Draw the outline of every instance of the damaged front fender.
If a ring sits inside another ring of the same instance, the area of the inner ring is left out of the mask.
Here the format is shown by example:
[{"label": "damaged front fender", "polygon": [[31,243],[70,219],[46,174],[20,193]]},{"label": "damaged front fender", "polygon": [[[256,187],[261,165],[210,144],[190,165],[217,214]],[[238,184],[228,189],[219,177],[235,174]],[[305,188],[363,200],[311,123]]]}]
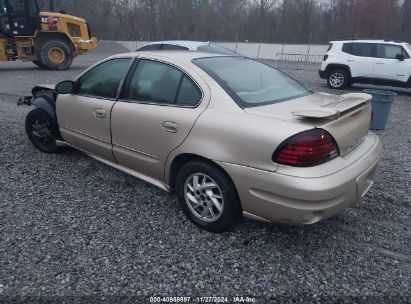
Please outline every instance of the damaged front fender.
[{"label": "damaged front fender", "polygon": [[49,114],[51,118],[57,122],[56,109],[56,100],[57,94],[54,89],[56,85],[45,84],[47,85],[40,85],[33,88],[32,91],[33,96],[20,97],[17,102],[18,105],[25,105],[29,106],[33,105],[43,110],[48,114]]}]

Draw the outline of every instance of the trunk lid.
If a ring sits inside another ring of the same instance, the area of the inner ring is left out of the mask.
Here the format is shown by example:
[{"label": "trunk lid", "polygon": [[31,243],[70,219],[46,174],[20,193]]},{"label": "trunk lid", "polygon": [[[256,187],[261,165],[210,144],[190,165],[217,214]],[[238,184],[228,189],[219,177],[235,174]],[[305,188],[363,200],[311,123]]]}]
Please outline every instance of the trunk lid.
[{"label": "trunk lid", "polygon": [[289,121],[304,125],[307,129],[314,128],[321,128],[329,132],[334,138],[338,144],[341,156],[346,155],[358,146],[368,133],[371,116],[371,95],[360,93],[354,93],[338,95],[316,92],[314,94],[288,101],[265,106],[249,108],[245,108],[244,111],[249,114],[270,118]]}]

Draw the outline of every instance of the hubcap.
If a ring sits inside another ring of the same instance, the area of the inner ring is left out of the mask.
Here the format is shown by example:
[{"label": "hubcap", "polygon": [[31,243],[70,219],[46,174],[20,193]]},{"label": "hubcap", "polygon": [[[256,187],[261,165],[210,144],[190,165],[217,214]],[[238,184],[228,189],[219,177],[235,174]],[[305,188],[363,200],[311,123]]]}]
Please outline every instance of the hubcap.
[{"label": "hubcap", "polygon": [[66,57],[64,52],[61,48],[57,47],[52,47],[54,48],[49,49],[48,54],[49,59],[55,64],[59,64],[63,63]]},{"label": "hubcap", "polygon": [[46,120],[39,118],[38,118],[33,122],[32,127],[32,133],[36,140],[40,143],[44,145],[47,145],[53,142],[53,138],[52,131],[50,125]]},{"label": "hubcap", "polygon": [[195,173],[188,177],[184,186],[184,194],[186,203],[193,214],[198,218],[206,222],[214,222],[219,219],[223,211],[224,205],[224,201],[221,189],[218,185],[212,178],[205,174],[199,173]]},{"label": "hubcap", "polygon": [[329,80],[332,87],[337,88],[342,86],[344,82],[344,75],[340,73],[333,73],[330,77],[330,79]]}]

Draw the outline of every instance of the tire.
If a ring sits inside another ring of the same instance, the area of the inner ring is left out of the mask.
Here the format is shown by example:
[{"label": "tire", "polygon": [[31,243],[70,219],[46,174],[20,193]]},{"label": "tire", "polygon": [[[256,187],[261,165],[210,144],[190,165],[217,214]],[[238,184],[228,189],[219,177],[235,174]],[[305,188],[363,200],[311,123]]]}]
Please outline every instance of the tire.
[{"label": "tire", "polygon": [[347,71],[340,69],[335,69],[337,70],[333,70],[328,74],[327,81],[328,86],[333,89],[342,89],[346,87],[350,83],[349,76],[347,72]]},{"label": "tire", "polygon": [[[226,173],[221,169],[215,165],[202,161],[194,161],[188,163],[180,169],[177,175],[176,182],[176,194],[183,211],[190,221],[199,227],[210,232],[217,233],[223,232],[233,227],[241,218],[241,207],[237,192],[232,182]],[[195,178],[198,178],[198,186],[203,188],[204,181],[208,187],[195,191]]]},{"label": "tire", "polygon": [[51,40],[40,44],[38,51],[38,60],[39,66],[45,69],[52,70],[64,70],[68,69],[71,65],[73,61],[73,55],[71,46],[66,42],[62,40]]},{"label": "tire", "polygon": [[57,125],[55,121],[42,109],[37,108],[28,113],[25,123],[25,127],[27,135],[32,144],[39,150],[45,153],[55,153],[59,152],[59,148],[56,143],[56,141],[59,137],[59,133]]}]

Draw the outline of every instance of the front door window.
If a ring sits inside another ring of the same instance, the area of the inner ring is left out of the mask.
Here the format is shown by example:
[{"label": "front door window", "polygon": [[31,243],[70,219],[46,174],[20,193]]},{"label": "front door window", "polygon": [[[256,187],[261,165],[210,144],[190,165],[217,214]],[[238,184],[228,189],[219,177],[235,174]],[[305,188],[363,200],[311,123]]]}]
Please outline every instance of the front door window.
[{"label": "front door window", "polygon": [[112,99],[116,98],[118,87],[122,78],[128,69],[131,58],[120,58],[107,61],[94,68],[82,76],[77,82],[76,93],[80,95]]}]

